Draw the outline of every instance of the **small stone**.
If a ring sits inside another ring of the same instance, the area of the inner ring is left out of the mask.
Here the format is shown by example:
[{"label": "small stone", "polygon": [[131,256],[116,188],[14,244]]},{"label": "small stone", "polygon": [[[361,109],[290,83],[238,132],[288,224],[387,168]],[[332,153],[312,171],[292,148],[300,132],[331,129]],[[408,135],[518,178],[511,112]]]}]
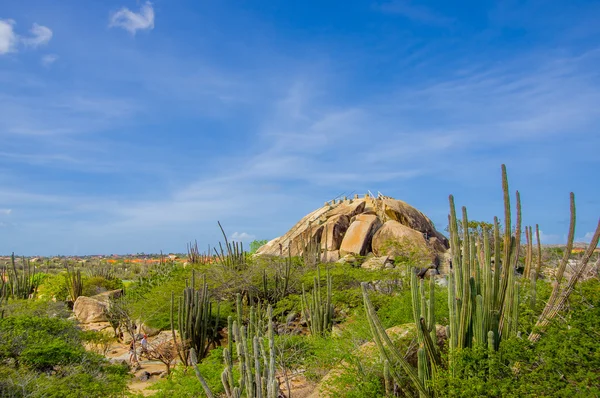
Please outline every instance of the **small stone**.
[{"label": "small stone", "polygon": [[289,326],[295,321],[297,320],[298,314],[295,312],[291,312],[287,315],[286,320],[286,325]]},{"label": "small stone", "polygon": [[139,376],[139,380],[144,382],[149,380],[151,376],[149,372],[145,371]]}]

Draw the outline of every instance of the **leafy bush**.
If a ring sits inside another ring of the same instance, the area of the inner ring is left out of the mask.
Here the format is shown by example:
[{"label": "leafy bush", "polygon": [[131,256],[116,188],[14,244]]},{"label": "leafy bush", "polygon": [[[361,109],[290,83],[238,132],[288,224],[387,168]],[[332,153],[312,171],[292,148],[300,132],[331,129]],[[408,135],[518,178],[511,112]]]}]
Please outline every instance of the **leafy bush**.
[{"label": "leafy bush", "polygon": [[2,396],[26,397],[90,397],[121,396],[126,386],[127,374],[127,367],[109,365],[103,357],[86,351],[82,344],[81,332],[72,322],[57,317],[33,316],[24,314],[19,316],[12,316],[0,319],[0,391]]},{"label": "leafy bush", "polygon": [[455,370],[454,376],[447,371],[440,372],[435,388],[440,396],[481,397],[511,396],[518,397],[577,397],[600,396],[600,345],[598,338],[597,325],[600,318],[600,283],[597,279],[581,283],[579,291],[573,294],[569,301],[570,310],[564,319],[556,319],[540,340],[535,345],[524,339],[514,338],[502,342],[500,349],[497,353],[491,353],[485,348],[462,349],[454,358]]},{"label": "leafy bush", "polygon": [[121,280],[116,278],[107,279],[101,276],[93,276],[91,277],[83,278],[83,296],[93,296],[99,294],[103,292],[115,290],[123,288],[123,284]]},{"label": "leafy bush", "polygon": [[[205,396],[204,390],[191,367],[186,368],[182,366],[178,366],[173,369],[169,378],[160,380],[150,388],[157,391],[154,397],[182,398]],[[212,392],[216,395],[223,393],[224,389],[221,380],[221,373],[224,367],[223,356],[223,348],[219,347],[210,351],[207,357],[202,360],[198,365],[200,372],[207,382]],[[238,374],[234,374],[237,380]]]}]

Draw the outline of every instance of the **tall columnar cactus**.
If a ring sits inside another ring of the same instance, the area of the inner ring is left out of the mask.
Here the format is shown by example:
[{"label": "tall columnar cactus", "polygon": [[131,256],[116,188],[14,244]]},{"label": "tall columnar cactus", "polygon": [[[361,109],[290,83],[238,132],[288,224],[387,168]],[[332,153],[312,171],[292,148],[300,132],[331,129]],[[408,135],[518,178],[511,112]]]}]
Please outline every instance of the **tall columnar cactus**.
[{"label": "tall columnar cactus", "polygon": [[565,286],[561,284],[568,261],[571,254],[575,232],[575,219],[576,221],[574,195],[575,194],[571,193],[571,218],[567,246],[562,260],[558,267],[551,295],[537,321],[533,332],[529,335],[528,339],[533,342],[538,341],[545,329],[564,307],[577,282],[582,276],[586,270],[590,259],[599,243],[600,237],[600,219],[598,222],[596,230],[582,258],[578,263]]},{"label": "tall columnar cactus", "polygon": [[[7,267],[0,267],[0,309],[4,302],[6,302],[8,298],[9,293],[8,286],[8,271]],[[3,316],[3,310],[1,310],[0,313],[0,318],[4,317]]]},{"label": "tall columnar cactus", "polygon": [[70,269],[68,265],[65,265],[67,274],[65,275],[68,293],[69,293],[69,299],[74,303],[78,297],[82,295],[83,291],[83,285],[81,277],[81,272],[79,269],[75,270],[74,268]]},{"label": "tall columnar cactus", "polygon": [[332,303],[332,279],[328,268],[326,278],[327,288],[325,302],[322,298],[320,276],[320,269],[317,269],[317,277],[314,278],[313,285],[313,289],[309,300],[303,286],[303,290],[302,303],[304,316],[308,323],[311,334],[324,336],[332,331],[333,323],[334,307]]},{"label": "tall columnar cactus", "polygon": [[[231,315],[228,319],[229,340],[228,345],[223,351],[225,367],[221,375],[221,380],[225,390],[225,395],[229,398],[239,398],[243,396],[250,398],[278,398],[279,384],[276,377],[275,356],[274,327],[272,319],[272,306],[268,306],[265,312],[261,307],[251,307],[249,311],[249,318],[244,319],[241,298],[238,294],[237,307],[237,317],[235,321]],[[197,375],[201,382],[206,393],[209,397],[213,396],[196,366]],[[237,364],[239,372],[239,379],[235,380],[234,373],[234,349],[237,354]]]},{"label": "tall columnar cactus", "polygon": [[180,335],[178,340],[175,331],[174,296],[172,292],[171,301],[171,317],[170,315],[172,334],[182,363],[189,364],[189,349],[193,348],[200,360],[206,356],[211,345],[215,345],[218,339],[218,334],[217,332],[219,319],[218,308],[216,316],[212,317],[212,304],[204,276],[202,285],[197,291],[195,288],[195,274],[192,273],[191,285],[186,284],[183,295],[179,300],[177,319],[178,330]]},{"label": "tall columnar cactus", "polygon": [[220,251],[214,250],[217,257],[220,263],[228,268],[235,270],[239,270],[245,268],[246,264],[246,253],[243,247],[243,243],[239,242],[229,242],[226,234],[223,228],[219,221],[218,224],[224,237],[225,243],[225,247],[219,242],[219,247]]},{"label": "tall columnar cactus", "polygon": [[[502,184],[504,196],[505,226],[503,241],[501,241],[498,219],[494,218],[493,231],[494,242],[492,251],[489,230],[485,227],[481,238],[469,233],[467,209],[462,207],[462,236],[459,236],[459,225],[453,197],[449,197],[450,208],[449,223],[453,267],[448,276],[448,292],[449,324],[446,329],[449,345],[449,366],[451,370],[453,353],[463,348],[477,345],[497,351],[501,340],[515,334],[517,330],[518,310],[518,289],[515,272],[519,256],[521,225],[521,209],[519,193],[516,194],[517,217],[514,235],[511,226],[511,206],[505,166],[502,165]],[[418,281],[416,275],[411,275],[411,284],[413,311],[419,344],[417,369],[409,364],[391,342],[380,322],[368,298],[366,287],[363,283],[363,294],[367,315],[375,342],[383,359],[390,362],[390,373],[398,385],[401,381],[399,367],[406,373],[421,397],[428,397],[434,395],[429,386],[442,362],[437,344],[434,310],[434,282],[430,279],[429,300],[425,297],[424,280]]]},{"label": "tall columnar cactus", "polygon": [[7,275],[8,276],[7,289],[11,297],[19,299],[28,299],[37,292],[37,282],[35,276],[36,272],[34,266],[32,270],[30,262],[23,257],[22,260],[22,270],[20,273],[17,269],[14,252],[11,254],[11,261],[12,269],[9,269]]},{"label": "tall columnar cactus", "polygon": [[266,269],[263,272],[263,293],[262,291],[263,298],[273,304],[286,296],[288,291],[292,264],[291,252],[288,249],[288,255],[285,259],[281,259],[277,270],[273,278],[272,284],[269,284],[269,280]]}]

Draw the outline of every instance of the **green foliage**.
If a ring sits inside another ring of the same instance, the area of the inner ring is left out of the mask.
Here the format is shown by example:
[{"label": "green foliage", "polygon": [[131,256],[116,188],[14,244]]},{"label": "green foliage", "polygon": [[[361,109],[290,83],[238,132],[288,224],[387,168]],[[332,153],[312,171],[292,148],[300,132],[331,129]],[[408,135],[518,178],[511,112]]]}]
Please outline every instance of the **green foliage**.
[{"label": "green foliage", "polygon": [[34,370],[41,371],[47,371],[52,370],[55,366],[68,364],[80,361],[85,353],[81,348],[73,345],[70,342],[62,340],[51,340],[47,342],[41,342],[27,346],[20,354],[19,361]]},{"label": "green foliage", "polygon": [[249,246],[249,254],[254,254],[261,246],[265,245],[268,241],[269,240],[255,240],[251,242]]},{"label": "green foliage", "polygon": [[419,245],[407,238],[403,238],[399,240],[395,239],[386,240],[382,247],[382,252],[389,253],[393,256],[395,265],[409,265],[412,267],[425,267],[430,264],[434,255],[433,251],[424,245]]},{"label": "green foliage", "polygon": [[99,294],[103,292],[115,290],[123,288],[123,283],[120,279],[114,278],[107,279],[102,276],[91,276],[83,279],[83,284],[82,295],[87,296],[93,296]]},{"label": "green foliage", "polygon": [[[160,380],[152,386],[152,389],[158,391],[153,396],[161,398],[183,398],[205,396],[201,385],[191,368],[187,368],[183,366],[178,366],[173,369],[169,378]],[[223,347],[217,347],[209,352],[208,356],[197,365],[212,392],[216,395],[224,393],[224,389],[221,382],[221,374],[223,366]],[[236,378],[239,377],[236,372]]]},{"label": "green foliage", "polygon": [[65,319],[72,315],[65,302],[57,301],[58,302],[42,300],[22,300],[13,300],[6,304],[3,308],[5,312],[5,317],[18,316],[63,318]]},{"label": "green foliage", "polygon": [[331,332],[333,324],[334,307],[332,303],[332,281],[329,269],[327,270],[326,283],[326,288],[325,301],[323,302],[321,289],[320,272],[317,268],[317,276],[314,277],[312,293],[309,300],[303,288],[303,314],[308,323],[312,335],[325,335]]},{"label": "green foliage", "polygon": [[45,300],[50,300],[55,299],[58,301],[66,301],[69,294],[64,274],[48,274],[42,279],[38,289],[38,298]]},{"label": "green foliage", "polygon": [[597,279],[583,282],[579,291],[573,294],[569,302],[570,310],[566,315],[564,320],[554,320],[542,338],[536,344],[514,337],[503,342],[498,352],[492,352],[482,347],[475,347],[456,352],[453,361],[455,372],[454,376],[447,370],[440,372],[435,387],[438,396],[469,397],[587,397],[600,395],[600,343],[598,339],[597,322],[600,316],[600,283]]},{"label": "green foliage", "polygon": [[124,392],[127,376],[127,369],[120,366],[108,365],[103,358],[84,349],[80,332],[73,323],[67,320],[54,317],[29,315],[26,308],[21,316],[11,316],[0,319],[0,391],[3,396],[26,397],[87,397],[120,396]]}]

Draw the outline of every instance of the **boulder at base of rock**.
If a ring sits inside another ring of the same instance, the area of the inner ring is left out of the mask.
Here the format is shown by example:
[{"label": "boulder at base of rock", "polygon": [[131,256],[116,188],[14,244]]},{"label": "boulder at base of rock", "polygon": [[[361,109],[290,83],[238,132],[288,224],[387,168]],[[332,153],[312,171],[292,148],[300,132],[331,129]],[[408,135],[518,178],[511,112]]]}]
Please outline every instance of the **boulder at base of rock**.
[{"label": "boulder at base of rock", "polygon": [[73,311],[78,321],[85,324],[87,323],[102,322],[108,321],[104,312],[108,307],[107,303],[89,297],[79,296],[75,302],[73,307]]},{"label": "boulder at base of rock", "polygon": [[348,254],[336,261],[336,263],[343,264],[353,264],[357,263],[357,259],[351,254]]},{"label": "boulder at base of rock", "polygon": [[326,263],[327,262],[337,262],[340,258],[339,250],[335,250],[331,251],[327,251],[323,253],[323,255],[322,262]]},{"label": "boulder at base of rock", "polygon": [[[393,257],[399,255],[403,251],[418,251],[424,254],[431,251],[422,233],[414,230],[397,221],[391,220],[384,223],[382,227],[374,234],[372,241],[372,249],[374,254],[378,256],[389,256]],[[403,247],[408,245],[412,247]]]},{"label": "boulder at base of rock", "polygon": [[340,248],[340,255],[344,256],[347,254],[365,255],[369,247],[370,240],[381,225],[381,222],[376,215],[367,215],[359,214],[352,223],[345,235]]},{"label": "boulder at base of rock", "polygon": [[389,256],[384,256],[378,257],[374,256],[369,258],[366,261],[361,264],[361,268],[369,269],[374,270],[379,270],[383,269],[390,260]]}]

